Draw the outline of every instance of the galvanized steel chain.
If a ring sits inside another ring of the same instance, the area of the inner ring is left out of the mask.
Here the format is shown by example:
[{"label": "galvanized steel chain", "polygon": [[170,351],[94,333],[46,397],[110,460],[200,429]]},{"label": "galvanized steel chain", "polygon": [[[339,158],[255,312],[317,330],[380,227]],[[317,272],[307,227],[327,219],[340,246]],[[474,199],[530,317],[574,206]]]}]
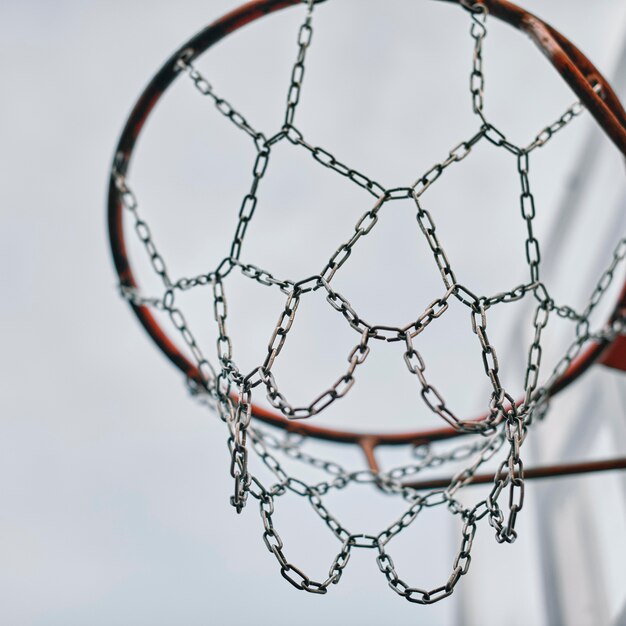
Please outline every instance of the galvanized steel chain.
[{"label": "galvanized steel chain", "polygon": [[226,100],[217,95],[212,85],[195,66],[191,61],[195,52],[191,49],[187,49],[177,58],[176,68],[180,71],[186,72],[200,94],[209,98],[212,100],[217,110],[234,124],[238,128],[242,130],[249,135],[252,139],[256,141],[260,134],[248,123],[244,116],[240,113]]},{"label": "galvanized steel chain", "polygon": [[[237,224],[228,255],[212,271],[173,280],[146,221],[140,216],[137,199],[120,167],[114,171],[114,183],[155,274],[159,277],[164,290],[163,297],[144,296],[134,285],[122,285],[119,292],[135,307],[151,307],[168,315],[196,364],[200,383],[189,377],[189,391],[218,413],[227,426],[231,476],[235,482],[231,503],[241,513],[250,495],[258,501],[265,545],[279,564],[281,575],[299,590],[322,595],[340,579],[354,549],[375,549],[377,565],[394,592],[411,602],[428,605],[450,595],[470,566],[472,546],[479,522],[486,517],[495,530],[497,542],[513,542],[517,536],[516,521],[524,502],[524,468],[520,450],[533,420],[544,418],[551,389],[587,343],[595,339],[613,339],[625,330],[626,320],[620,315],[598,331],[591,328],[590,317],[610,287],[618,267],[626,259],[626,238],[621,240],[582,313],[565,304],[557,305],[540,277],[541,253],[533,227],[537,209],[530,185],[530,155],[584,111],[578,101],[555,122],[543,129],[525,149],[515,145],[486,118],[483,46],[487,35],[488,8],[480,1],[460,0],[471,19],[470,35],[474,43],[470,79],[471,108],[481,121],[477,132],[451,149],[446,157],[417,177],[411,186],[387,188],[368,175],[351,168],[326,149],[309,142],[294,124],[302,93],[306,58],[312,41],[315,0],[305,0],[305,17],[298,31],[296,60],[292,67],[283,126],[274,134],[257,131],[231,103],[220,96],[193,63],[196,54],[189,48],[179,56],[175,69],[187,75],[198,92],[209,99],[223,116],[252,139],[256,150],[250,186],[240,205]],[[421,399],[428,409],[460,431],[475,435],[476,439],[447,450],[418,446],[411,461],[387,471],[375,469],[348,470],[334,461],[320,458],[304,449],[307,439],[290,433],[280,437],[251,425],[253,390],[264,387],[269,404],[290,419],[306,419],[318,414],[353,389],[356,370],[370,356],[372,340],[400,343],[407,368],[419,383]],[[298,280],[278,278],[266,270],[241,259],[246,233],[259,199],[260,183],[268,171],[272,146],[285,140],[296,148],[308,151],[315,161],[373,195],[375,202],[357,221],[349,238],[337,248],[318,274]],[[475,294],[458,280],[440,239],[433,216],[427,209],[427,192],[451,166],[466,159],[480,142],[487,142],[515,157],[521,188],[520,207],[526,230],[525,254],[530,280],[498,294]],[[411,198],[416,207],[416,221],[438,267],[445,291],[415,319],[399,327],[368,323],[332,285],[333,279],[349,259],[355,246],[374,229],[387,202]],[[359,338],[348,356],[348,369],[328,388],[317,395],[308,405],[296,406],[286,399],[272,371],[289,335],[304,297],[316,297],[320,293]],[[491,388],[483,420],[463,420],[452,411],[442,393],[426,378],[426,362],[417,348],[420,334],[447,312],[453,300],[469,310],[468,324],[479,341],[483,369]],[[462,520],[461,541],[448,580],[432,590],[411,586],[400,577],[386,547],[395,536],[409,528],[424,509],[442,506]],[[227,328],[228,308],[224,284],[233,269],[261,285],[278,289],[288,297],[269,340],[265,361],[247,373],[241,373],[234,357],[232,340]],[[287,559],[284,544],[274,524],[275,501],[289,493],[305,498],[341,545],[325,577],[316,581]],[[496,349],[487,336],[487,313],[494,306],[518,301],[528,296],[536,299],[532,339],[526,363],[522,401],[517,404],[503,386]],[[322,497],[353,485],[372,485],[381,492],[403,498],[409,505],[402,515],[376,535],[350,531],[330,512]],[[177,293],[205,287],[213,291],[213,315],[217,330],[217,362],[214,366],[205,356],[176,301]],[[543,334],[552,313],[575,324],[575,338],[546,381],[540,385]],[[487,497],[471,507],[464,507],[456,495],[473,480],[478,469],[498,454],[507,443],[509,448],[495,475],[493,488]],[[462,465],[445,489],[430,490],[425,495],[410,486],[409,479],[429,469],[454,463]],[[310,484],[290,473],[278,455],[324,474],[321,480]],[[272,486],[266,486],[251,467],[252,458],[272,475]],[[506,515],[499,501],[505,490],[509,495]]]},{"label": "galvanized steel chain", "polygon": [[473,112],[480,117],[483,123],[487,123],[483,113],[485,81],[483,70],[483,42],[487,34],[486,22],[487,16],[487,9],[482,3],[472,2],[463,4],[470,11],[472,20],[470,33],[474,43],[473,60],[472,71],[470,77],[470,90],[472,97],[472,104]]},{"label": "galvanized steel chain", "polygon": [[296,61],[292,69],[291,78],[287,99],[287,105],[284,123],[285,127],[291,127],[294,121],[297,105],[299,104],[304,76],[305,70],[305,62],[307,51],[311,43],[313,32],[312,23],[315,0],[305,0],[307,7],[305,20],[301,25],[298,32],[298,53]]},{"label": "galvanized steel chain", "polygon": [[[255,450],[279,481],[268,489],[255,477],[250,492],[259,501],[264,529],[263,538],[267,548],[277,559],[282,574],[295,588],[313,593],[325,593],[330,585],[337,582],[347,564],[352,549],[373,549],[378,551],[377,562],[393,590],[412,602],[429,604],[450,595],[461,576],[467,573],[471,559],[470,553],[478,519],[487,514],[486,500],[471,508],[464,508],[454,496],[457,490],[466,485],[479,467],[493,457],[506,439],[502,431],[488,439],[470,445],[464,444],[440,457],[429,453],[422,462],[399,468],[390,472],[348,471],[334,463],[322,460],[302,451],[303,438],[294,442],[288,435],[282,440],[255,427],[250,432]],[[444,585],[428,590],[411,587],[399,578],[392,560],[385,548],[392,539],[410,526],[424,509],[444,505],[455,515],[460,515],[463,520],[461,544],[453,564],[452,572]],[[410,503],[409,508],[395,521],[376,535],[350,532],[329,510],[321,498],[328,490],[325,483],[310,485],[288,474],[277,459],[268,451],[268,447],[282,451],[292,458],[302,461],[334,476],[335,488],[344,488],[349,484],[374,484],[387,493],[401,493]],[[328,577],[322,582],[317,582],[287,560],[284,553],[284,545],[273,524],[275,497],[284,495],[288,491],[307,498],[315,511],[342,545],[330,568]],[[435,460],[462,460],[470,456],[475,457],[470,468],[460,472],[446,490],[435,490],[424,496],[402,484],[399,479],[435,465]],[[482,514],[476,514],[482,508]]]}]

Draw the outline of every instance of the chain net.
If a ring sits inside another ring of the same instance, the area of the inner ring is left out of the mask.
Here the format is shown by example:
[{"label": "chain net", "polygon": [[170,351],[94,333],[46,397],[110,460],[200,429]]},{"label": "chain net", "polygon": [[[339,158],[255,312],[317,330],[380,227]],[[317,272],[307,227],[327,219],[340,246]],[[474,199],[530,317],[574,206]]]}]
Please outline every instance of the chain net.
[{"label": "chain net", "polygon": [[[472,546],[478,523],[487,518],[499,543],[516,540],[516,522],[524,503],[524,468],[521,451],[529,426],[546,413],[551,388],[590,341],[613,339],[625,329],[621,317],[592,332],[589,318],[601,301],[626,255],[626,238],[622,238],[583,311],[555,303],[542,279],[540,244],[534,233],[535,202],[530,183],[530,156],[584,111],[578,101],[526,146],[517,146],[487,119],[484,108],[483,44],[487,33],[487,10],[482,4],[462,3],[468,16],[473,47],[470,87],[471,105],[478,122],[478,132],[451,149],[447,156],[406,187],[387,189],[368,176],[349,167],[325,149],[308,142],[295,123],[302,92],[306,58],[312,41],[315,1],[309,0],[297,37],[297,57],[291,72],[283,127],[273,136],[256,130],[232,104],[219,95],[191,61],[194,50],[187,50],[178,58],[177,69],[231,123],[250,137],[257,152],[250,186],[241,203],[238,222],[229,253],[213,272],[175,279],[170,274],[126,177],[114,170],[115,182],[125,209],[163,287],[162,297],[147,297],[137,289],[122,285],[120,293],[134,305],[152,307],[168,315],[197,365],[201,381],[188,380],[190,391],[217,413],[227,427],[231,477],[235,483],[231,503],[240,513],[251,497],[258,504],[263,527],[263,541],[278,563],[282,576],[298,589],[321,595],[339,581],[354,549],[371,549],[391,589],[410,602],[427,605],[449,596],[470,567]],[[357,369],[367,360],[374,340],[401,343],[405,363],[420,385],[421,399],[428,409],[459,431],[476,435],[475,442],[437,453],[428,445],[416,447],[412,463],[389,470],[352,470],[306,452],[306,437],[269,432],[251,423],[253,393],[264,389],[268,402],[287,419],[311,419],[352,390]],[[241,259],[246,231],[253,218],[262,181],[268,169],[272,148],[280,142],[288,142],[308,152],[314,160],[371,193],[374,206],[360,217],[350,237],[340,245],[318,275],[297,281],[282,279]],[[491,142],[516,162],[520,185],[520,212],[526,232],[525,246],[528,280],[510,290],[490,296],[477,295],[457,280],[438,235],[434,219],[425,206],[426,192],[450,169],[466,159],[479,142]],[[402,328],[368,324],[332,285],[333,277],[346,264],[354,247],[376,227],[380,210],[386,203],[407,198],[415,201],[416,219],[442,277],[442,294],[416,319]],[[293,325],[302,296],[313,291],[325,292],[327,303],[342,316],[357,336],[344,375],[305,406],[294,406],[282,392],[272,370]],[[449,408],[443,395],[429,381],[426,364],[416,346],[416,338],[445,313],[452,298],[466,306],[482,352],[482,365],[492,391],[484,420],[463,420]],[[432,590],[411,586],[401,578],[387,549],[392,539],[413,523],[420,513],[428,507],[444,507],[461,521],[461,538],[449,578]],[[236,364],[227,327],[228,315],[225,281],[233,271],[286,295],[286,301],[269,343],[265,360],[250,372],[241,372]],[[315,579],[290,561],[274,521],[275,502],[288,491],[305,498],[341,545],[325,576]],[[535,298],[534,336],[528,352],[522,401],[514,401],[501,384],[497,353],[487,334],[487,312],[497,304],[520,300],[529,294]],[[375,535],[349,530],[325,507],[324,495],[364,482],[406,501],[406,511],[395,521]],[[207,360],[175,299],[178,293],[205,286],[212,288],[214,316],[218,332],[216,364]],[[539,385],[543,331],[554,314],[573,323],[574,339],[545,381]],[[458,493],[471,482],[478,469],[499,453],[501,457],[489,495],[469,508],[461,503]],[[445,488],[419,491],[406,483],[425,470],[454,462],[465,464]],[[327,479],[312,485],[285,471],[281,456],[321,470]],[[270,471],[276,481],[266,485],[249,467],[250,452]]]}]

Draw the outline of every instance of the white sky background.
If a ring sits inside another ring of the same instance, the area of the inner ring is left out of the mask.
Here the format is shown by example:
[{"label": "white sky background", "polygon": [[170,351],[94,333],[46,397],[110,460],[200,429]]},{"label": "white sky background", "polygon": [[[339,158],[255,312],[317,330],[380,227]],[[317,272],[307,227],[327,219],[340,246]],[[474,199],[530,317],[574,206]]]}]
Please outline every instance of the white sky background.
[{"label": "white sky background", "polygon": [[[322,624],[545,624],[547,620],[539,584],[518,585],[539,578],[532,494],[516,545],[497,547],[486,524],[480,530],[471,571],[452,598],[433,607],[411,606],[387,588],[370,552],[355,552],[340,584],[323,598],[296,592],[280,577],[275,560],[266,552],[254,503],[238,517],[228,503],[231,486],[223,426],[188,399],[179,376],[155,350],[117,296],[107,240],[104,208],[109,164],[122,124],[144,85],[170,53],[199,29],[235,6],[231,1],[190,2],[21,2],[5,0],[0,7],[0,66],[4,83],[0,97],[0,243],[4,338],[1,363],[0,482],[0,622],[13,625]],[[468,19],[458,8],[423,2],[332,0],[320,6],[300,113],[305,136],[390,186],[408,183],[476,131],[467,88],[471,56]],[[199,271],[224,253],[241,192],[248,183],[252,154],[245,142],[183,82],[163,105],[139,148],[136,172],[139,201],[154,209],[163,246],[178,254],[180,273]],[[342,181],[286,151],[277,154],[267,180],[267,208],[250,234],[249,261],[294,274],[315,272],[372,202]],[[523,251],[513,162],[485,148],[433,188],[432,208],[454,207],[440,224],[463,272],[494,292],[521,283],[523,266],[511,250]],[[234,35],[203,58],[201,66],[220,92],[264,128],[279,120],[301,12],[292,8]],[[486,40],[487,110],[521,142],[558,117],[574,98],[532,45],[506,27],[493,26]],[[399,210],[396,222],[381,219],[380,233],[344,280],[350,299],[379,323],[403,323],[405,314],[439,296],[425,271],[421,290],[405,289],[415,278],[407,255],[415,217]],[[380,350],[379,360],[362,375],[361,393],[324,417],[325,423],[391,430],[417,426],[413,416],[400,413],[418,395],[396,352]],[[290,394],[305,401],[335,378],[354,339],[325,307],[311,303],[282,374]],[[621,0],[586,0],[528,0],[524,4],[566,34],[609,76],[622,43],[626,10]],[[435,586],[446,581],[458,533],[443,513],[430,511],[390,551],[412,585]],[[325,573],[338,547],[307,504],[278,501],[276,521],[291,559],[306,571]],[[546,234],[576,153],[592,124],[581,118],[538,157],[534,174],[541,205],[540,232]],[[283,301],[241,281],[233,285],[233,325],[244,361],[263,354],[270,322]],[[450,396],[471,414],[482,406],[472,384],[463,385],[477,353],[443,353],[465,337],[450,327],[447,341],[430,344],[433,372],[450,376]],[[402,510],[364,486],[331,503],[356,526],[361,519],[375,526],[390,522]],[[576,282],[585,271],[579,248],[564,251],[556,292],[584,299],[590,288]],[[594,203],[573,236],[588,240],[591,258],[622,233],[595,235],[599,211]],[[600,178],[589,197],[612,208],[619,191]],[[492,328],[505,341],[512,331],[505,312]],[[329,448],[326,455],[342,455],[356,468],[361,458],[351,450]],[[608,150],[606,171],[619,171],[617,152]],[[417,427],[437,424],[424,413]],[[577,589],[564,578],[565,598]],[[476,565],[484,557],[493,570]]]}]

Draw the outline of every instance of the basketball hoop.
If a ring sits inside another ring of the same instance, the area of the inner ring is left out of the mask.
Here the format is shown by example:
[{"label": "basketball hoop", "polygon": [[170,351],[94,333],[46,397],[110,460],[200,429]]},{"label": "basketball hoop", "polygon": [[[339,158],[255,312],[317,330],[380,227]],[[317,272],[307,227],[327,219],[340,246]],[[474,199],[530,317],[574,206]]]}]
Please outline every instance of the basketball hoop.
[{"label": "basketball hoop", "polygon": [[[498,542],[513,542],[517,536],[515,524],[524,502],[524,478],[624,468],[626,460],[525,471],[520,451],[531,425],[546,414],[550,399],[571,385],[596,363],[626,371],[626,283],[603,327],[592,331],[589,318],[604,298],[626,258],[626,237],[621,239],[582,312],[555,301],[542,281],[540,244],[534,231],[535,201],[531,188],[531,157],[586,109],[621,153],[626,156],[626,113],[611,87],[589,60],[567,39],[543,21],[506,0],[444,0],[459,5],[467,13],[474,49],[469,93],[477,124],[476,132],[451,149],[448,155],[405,187],[389,189],[343,163],[325,149],[309,143],[296,123],[307,54],[312,41],[314,9],[322,0],[255,0],[226,15],[181,46],[155,75],[135,105],[120,138],[111,171],[108,205],[110,242],[123,296],[158,347],[185,376],[192,393],[213,408],[227,425],[234,493],[230,501],[240,513],[251,495],[259,503],[265,545],[279,563],[281,575],[299,590],[323,594],[340,579],[354,548],[374,549],[378,565],[392,590],[409,601],[427,605],[450,595],[470,564],[470,552],[479,521],[487,517]],[[201,95],[213,102],[219,112],[252,140],[256,154],[251,185],[239,209],[239,220],[229,253],[212,272],[174,280],[143,216],[128,177],[135,144],[154,106],[177,78],[186,76]],[[241,260],[247,226],[254,214],[259,184],[268,168],[271,150],[282,141],[308,152],[314,160],[371,193],[372,205],[317,275],[289,282]],[[526,235],[527,282],[497,294],[477,294],[459,281],[439,239],[434,218],[427,208],[428,188],[444,179],[448,168],[459,166],[480,142],[490,142],[516,163],[521,187],[520,204]],[[399,327],[369,323],[333,285],[333,278],[348,261],[354,247],[373,230],[386,205],[402,198],[415,202],[418,226],[432,253],[442,281],[441,290],[427,308]],[[257,131],[228,101],[219,96],[194,63],[197,58],[228,34],[265,15],[297,4],[305,4],[305,16],[297,36],[297,56],[291,75],[283,126],[272,135]],[[529,35],[580,100],[526,146],[517,146],[489,121],[484,109],[483,47],[489,17],[496,17]],[[338,430],[314,425],[314,417],[350,393],[357,374],[377,342],[398,343],[408,371],[417,379],[422,404],[447,423],[444,428],[388,434]],[[343,374],[307,404],[297,407],[287,398],[273,372],[303,300],[312,292],[321,292],[354,333],[355,340]],[[490,385],[490,398],[484,414],[470,419],[456,414],[429,379],[427,364],[418,349],[419,336],[445,314],[453,300],[465,306],[481,351],[483,368]],[[443,505],[462,521],[461,544],[447,582],[431,590],[411,587],[400,578],[385,547],[426,508]],[[268,346],[265,360],[249,372],[242,372],[233,359],[225,287],[228,276],[236,272],[285,294],[286,300]],[[305,497],[342,546],[324,579],[318,582],[289,562],[273,520],[275,500],[288,491]],[[535,299],[534,338],[528,351],[524,390],[518,399],[506,391],[500,378],[497,351],[488,336],[488,312],[500,304],[529,296]],[[358,483],[367,483],[407,501],[406,513],[376,536],[349,531],[328,511],[322,496]],[[177,294],[201,286],[212,287],[214,317],[219,334],[217,364],[208,361],[177,303]],[[158,299],[144,296],[127,253],[124,217],[129,217],[164,291]],[[351,472],[334,462],[315,458],[302,448],[307,438],[357,445],[364,451],[369,469]],[[541,380],[542,335],[554,315],[570,321],[575,331],[571,344],[551,373]],[[380,446],[421,446],[421,455],[411,464],[383,472],[374,453]],[[328,480],[312,485],[286,473],[277,457],[279,453],[327,472]],[[466,467],[448,480],[427,482],[418,480],[421,471],[452,461],[467,461]],[[463,506],[455,495],[467,485],[492,480],[490,495],[470,508]],[[427,446],[433,442],[473,434],[481,436],[476,443],[460,445],[452,451],[436,455]],[[248,467],[249,450],[275,475],[276,483],[266,486]],[[494,476],[478,474],[480,467],[504,449],[506,453]],[[180,337],[171,337],[153,313],[154,308],[168,315]],[[264,422],[300,438],[274,436],[257,425]],[[273,411],[253,403],[253,397],[263,389]],[[508,494],[506,510],[500,505],[502,491]]]}]

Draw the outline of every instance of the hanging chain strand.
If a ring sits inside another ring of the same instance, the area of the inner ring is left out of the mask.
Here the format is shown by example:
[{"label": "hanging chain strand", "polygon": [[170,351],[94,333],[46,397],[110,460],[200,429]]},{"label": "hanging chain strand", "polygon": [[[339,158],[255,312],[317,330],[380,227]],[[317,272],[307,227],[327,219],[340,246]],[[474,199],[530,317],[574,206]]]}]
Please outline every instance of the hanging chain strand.
[{"label": "hanging chain strand", "polygon": [[305,20],[300,27],[298,34],[298,54],[297,59],[292,69],[291,78],[287,99],[287,107],[285,115],[284,126],[288,128],[292,126],[294,121],[296,110],[300,100],[305,70],[305,62],[307,51],[311,43],[313,32],[312,23],[315,0],[307,0],[307,7]]},{"label": "hanging chain strand", "polygon": [[194,52],[190,48],[181,54],[177,59],[176,68],[180,71],[184,71],[189,77],[198,92],[212,100],[217,110],[238,128],[246,133],[255,141],[260,134],[249,124],[244,116],[240,113],[226,100],[216,94],[212,85],[191,62]]},{"label": "hanging chain strand", "polygon": [[487,13],[486,7],[482,4],[473,3],[463,5],[470,11],[472,20],[470,33],[474,43],[473,60],[472,71],[470,77],[470,90],[472,98],[472,104],[473,112],[478,115],[484,124],[487,124],[483,111],[484,105],[484,98],[485,80],[483,70],[483,43],[487,33],[486,23]]}]

